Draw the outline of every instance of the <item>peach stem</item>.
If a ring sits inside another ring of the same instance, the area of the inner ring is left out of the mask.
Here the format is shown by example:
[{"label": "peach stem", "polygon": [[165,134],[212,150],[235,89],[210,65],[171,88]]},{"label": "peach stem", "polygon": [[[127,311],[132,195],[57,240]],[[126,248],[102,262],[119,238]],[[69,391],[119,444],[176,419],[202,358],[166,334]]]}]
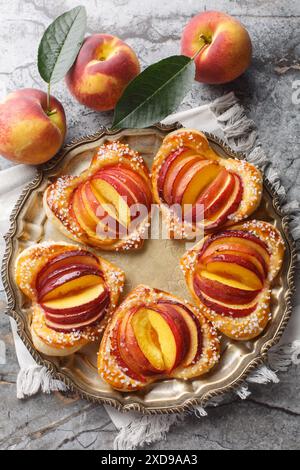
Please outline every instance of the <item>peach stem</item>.
[{"label": "peach stem", "polygon": [[204,43],[200,48],[195,54],[192,58],[192,60],[195,60],[196,58],[200,53],[206,45],[210,43],[205,37],[202,33],[200,36],[200,39],[203,39]]},{"label": "peach stem", "polygon": [[55,109],[51,110],[50,107],[50,90],[51,86],[49,82],[48,84],[47,91],[47,108],[46,112],[47,116],[51,116],[55,114],[58,111]]}]

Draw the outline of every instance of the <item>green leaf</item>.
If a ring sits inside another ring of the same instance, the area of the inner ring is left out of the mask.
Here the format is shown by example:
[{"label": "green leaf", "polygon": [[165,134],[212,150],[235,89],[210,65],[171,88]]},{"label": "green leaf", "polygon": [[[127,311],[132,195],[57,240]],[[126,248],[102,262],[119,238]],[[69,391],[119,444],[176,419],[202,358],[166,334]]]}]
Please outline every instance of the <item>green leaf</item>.
[{"label": "green leaf", "polygon": [[195,68],[194,61],[188,57],[180,55],[164,59],[150,66],[133,80],[129,84],[116,106],[113,124],[113,129],[126,128],[141,128],[149,126],[163,119],[175,110],[176,110],[191,87],[195,76]]},{"label": "green leaf", "polygon": [[87,20],[85,7],[79,6],[58,17],[46,30],[41,40],[38,51],[38,69],[41,76],[46,83],[56,83],[64,77],[73,64],[76,58],[82,44],[86,28],[86,24]]}]

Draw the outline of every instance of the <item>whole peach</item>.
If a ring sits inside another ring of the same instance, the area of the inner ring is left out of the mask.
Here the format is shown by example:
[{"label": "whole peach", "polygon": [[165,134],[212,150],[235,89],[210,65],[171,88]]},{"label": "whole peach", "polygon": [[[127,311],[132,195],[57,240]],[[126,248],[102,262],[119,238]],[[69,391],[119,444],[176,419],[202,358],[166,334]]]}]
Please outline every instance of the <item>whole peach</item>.
[{"label": "whole peach", "polygon": [[0,154],[6,158],[16,163],[35,164],[40,164],[45,162],[52,158],[58,151],[63,144],[66,132],[66,121],[64,109],[60,102],[52,96],[50,98],[50,112],[48,112],[47,105],[47,94],[39,90],[33,89],[23,89],[10,93],[0,105]]},{"label": "whole peach", "polygon": [[125,88],[131,80],[137,76],[140,71],[140,67],[138,59],[133,50],[125,43],[116,37],[106,34],[94,34],[86,39],[71,70],[67,73],[66,82],[68,87],[73,96],[82,104],[97,111],[106,111],[114,109]]},{"label": "whole peach", "polygon": [[193,57],[203,45],[203,48],[195,59],[196,69],[196,79],[200,82],[211,84],[220,84],[229,82],[240,76],[250,65],[252,54],[252,46],[249,34],[239,21],[224,13],[215,11],[207,11],[192,18],[183,31],[182,40],[182,54],[191,57]]}]

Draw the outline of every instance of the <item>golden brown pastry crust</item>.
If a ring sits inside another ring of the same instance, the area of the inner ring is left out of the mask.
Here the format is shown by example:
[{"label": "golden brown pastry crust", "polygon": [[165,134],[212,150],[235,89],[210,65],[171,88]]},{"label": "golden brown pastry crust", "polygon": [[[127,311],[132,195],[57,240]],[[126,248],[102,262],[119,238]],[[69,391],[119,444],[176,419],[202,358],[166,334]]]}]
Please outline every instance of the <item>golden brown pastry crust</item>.
[{"label": "golden brown pastry crust", "polygon": [[138,153],[130,149],[128,145],[117,142],[102,145],[95,154],[88,169],[84,171],[77,177],[69,176],[62,176],[49,186],[45,192],[43,201],[46,214],[48,218],[54,225],[59,230],[67,237],[81,243],[100,248],[107,251],[114,251],[133,250],[141,248],[144,242],[143,234],[147,231],[150,220],[150,215],[131,233],[126,237],[118,239],[100,238],[96,235],[86,232],[80,225],[70,210],[72,198],[75,189],[81,184],[87,181],[98,171],[103,168],[119,164],[123,165],[137,173],[145,182],[151,194],[151,187],[149,171],[142,158]]},{"label": "golden brown pastry crust", "polygon": [[270,261],[268,275],[262,290],[257,299],[258,303],[256,310],[247,316],[243,317],[235,318],[231,316],[222,315],[207,307],[203,304],[195,292],[193,282],[198,263],[197,258],[204,244],[212,235],[206,237],[185,254],[181,260],[181,267],[185,276],[187,286],[195,301],[203,313],[215,326],[219,330],[227,336],[235,340],[250,340],[260,335],[264,330],[271,319],[271,301],[272,285],[282,266],[285,248],[283,240],[278,230],[272,225],[263,221],[252,220],[226,229],[226,231],[230,230],[247,231],[255,235],[267,245],[270,253]]},{"label": "golden brown pastry crust", "polygon": [[[237,210],[229,216],[226,222],[216,228],[234,225],[250,216],[259,206],[262,198],[263,182],[263,178],[261,172],[253,165],[243,160],[228,158],[223,158],[219,155],[211,148],[205,135],[197,130],[182,128],[167,135],[164,140],[154,160],[152,168],[152,184],[154,199],[157,204],[159,204],[164,218],[167,224],[171,225],[170,236],[173,238],[187,238],[190,231],[187,223],[182,231],[182,222],[173,217],[169,207],[160,197],[158,186],[158,182],[160,171],[164,162],[170,154],[182,148],[186,148],[195,152],[195,155],[200,155],[206,160],[214,161],[230,172],[239,176],[241,180],[243,188],[243,195],[242,200]],[[207,233],[212,230],[206,228],[206,224],[208,220],[204,220],[204,229]],[[186,230],[187,236],[184,236]],[[194,224],[194,231],[196,229]]]},{"label": "golden brown pastry crust", "polygon": [[[109,385],[118,390],[125,392],[140,390],[144,388],[148,385],[158,380],[174,378],[187,380],[208,373],[218,362],[220,358],[220,343],[216,332],[212,325],[202,314],[201,310],[185,301],[167,293],[141,285],[132,291],[115,312],[106,329],[102,339],[98,356],[98,370],[100,375]],[[137,380],[126,374],[126,364],[120,365],[115,345],[114,336],[115,331],[125,314],[131,309],[148,304],[152,304],[163,299],[172,302],[177,302],[190,309],[198,320],[201,328],[203,343],[203,347],[201,356],[195,364],[185,367],[179,366],[168,375],[157,375],[150,377],[149,376],[143,381]]]},{"label": "golden brown pastry crust", "polygon": [[44,242],[42,243],[33,245],[24,250],[18,257],[16,261],[15,272],[16,283],[21,290],[31,301],[30,313],[31,317],[31,329],[33,341],[38,350],[48,355],[59,356],[65,356],[73,353],[88,343],[98,340],[102,334],[112,313],[118,304],[119,298],[124,286],[125,278],[124,272],[112,264],[98,256],[99,263],[103,276],[105,282],[110,292],[110,304],[107,312],[104,318],[96,325],[92,326],[88,326],[79,331],[71,332],[67,333],[55,331],[47,326],[45,320],[45,313],[42,307],[37,303],[37,293],[35,288],[37,275],[43,266],[58,255],[67,251],[82,250],[78,245],[69,244],[57,242]]}]

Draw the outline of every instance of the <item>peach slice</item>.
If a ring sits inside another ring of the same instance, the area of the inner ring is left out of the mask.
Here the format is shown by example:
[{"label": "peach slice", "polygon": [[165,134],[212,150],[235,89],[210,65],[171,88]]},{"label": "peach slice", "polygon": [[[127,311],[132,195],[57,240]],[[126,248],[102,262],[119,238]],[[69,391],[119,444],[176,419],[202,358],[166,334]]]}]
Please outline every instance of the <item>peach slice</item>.
[{"label": "peach slice", "polygon": [[66,323],[59,322],[55,322],[51,321],[46,315],[46,325],[53,330],[64,333],[67,332],[74,330],[78,331],[86,327],[86,326],[90,326],[94,325],[98,322],[99,322],[103,315],[103,312],[98,312],[94,317],[90,317],[86,320],[81,319],[75,320],[74,318],[74,323],[64,324]]},{"label": "peach slice", "polygon": [[95,176],[92,181],[92,185],[95,195],[98,200],[109,214],[110,215],[118,220],[123,226],[127,227],[130,223],[131,217],[130,213],[130,209],[125,201],[111,184],[100,178]]},{"label": "peach slice", "polygon": [[[186,309],[183,306],[175,304],[174,306],[184,320],[188,328],[190,335],[190,346],[182,362],[182,366],[186,367],[196,362],[200,358],[202,351],[202,335],[200,326],[199,322],[194,315],[190,310]],[[184,341],[186,340],[184,337]]]},{"label": "peach slice", "polygon": [[[135,336],[138,344],[140,348],[144,355],[147,359],[157,370],[161,371],[165,371],[165,364],[163,354],[159,343],[158,336],[158,332],[152,327],[152,323],[150,322],[149,311],[145,309],[141,309],[133,316],[132,321],[132,325]],[[167,340],[172,342],[175,347],[175,341],[171,331],[165,321],[165,327],[162,332],[161,335],[167,334],[168,337]]]},{"label": "peach slice", "polygon": [[[224,270],[221,274],[209,271],[200,271],[200,276],[205,278],[209,280],[216,281],[221,284],[223,284],[226,286],[233,287],[233,288],[247,291],[251,291],[260,290],[261,288],[261,284],[255,289],[253,285],[249,285],[244,282],[240,281],[242,280],[237,280],[224,275]],[[254,279],[251,279],[251,280],[253,284],[255,283]],[[213,263],[216,264],[218,263]]]},{"label": "peach slice", "polygon": [[169,323],[160,313],[153,310],[148,310],[148,316],[150,323],[158,338],[158,342],[161,349],[161,353],[162,355],[165,368],[167,371],[171,371],[174,367],[177,361],[177,357],[178,353],[177,346],[172,329],[169,324]]},{"label": "peach slice", "polygon": [[238,305],[225,303],[212,298],[202,292],[197,288],[197,284],[194,283],[195,292],[204,305],[211,309],[217,313],[223,315],[230,316],[234,318],[240,318],[245,317],[249,315],[255,311],[257,307],[257,298],[251,303]]},{"label": "peach slice", "polygon": [[203,255],[203,263],[207,262],[206,260],[210,258],[214,253],[230,253],[244,258],[248,257],[256,260],[256,262],[261,268],[264,274],[265,279],[268,273],[268,267],[264,258],[253,248],[245,246],[241,244],[237,241],[235,243],[231,242],[226,244],[226,240],[221,240],[220,238],[220,243],[214,242],[211,245],[205,252]]},{"label": "peach slice", "polygon": [[95,222],[90,216],[88,212],[86,210],[81,198],[81,186],[79,186],[75,191],[73,196],[72,205],[73,212],[79,224],[83,229],[85,231],[91,236],[95,236],[96,223]]},{"label": "peach slice", "polygon": [[182,158],[178,157],[172,164],[166,176],[165,181],[163,188],[164,199],[166,203],[170,205],[174,203],[174,192],[177,186],[176,182],[181,181],[183,176],[186,175],[187,169],[192,165],[203,160],[200,157],[194,154],[187,156],[186,157],[186,153]]},{"label": "peach slice", "polygon": [[82,289],[99,284],[102,280],[100,272],[91,268],[84,267],[81,270],[78,266],[76,269],[51,280],[46,284],[40,292],[38,292],[39,301],[45,302],[56,298],[65,296],[73,291],[75,292]]},{"label": "peach slice", "polygon": [[181,147],[181,148],[171,153],[166,159],[163,163],[159,173],[157,187],[158,185],[158,190],[160,198],[163,199],[164,197],[164,187],[165,181],[167,174],[168,173],[173,162],[180,157],[191,156],[189,155],[194,154],[194,151],[191,151],[189,148],[185,147]]},{"label": "peach slice", "polygon": [[253,265],[252,270],[256,272],[259,278],[263,281],[267,276],[267,272],[265,271],[265,267],[264,260],[259,256],[261,255],[256,256],[255,254],[242,253],[234,250],[224,250],[220,251],[216,251],[213,255],[205,256],[201,259],[201,264],[206,265],[214,260],[218,256],[227,257],[224,259],[228,259],[228,257],[235,257],[236,260],[238,260],[238,263],[244,263],[248,262]]},{"label": "peach slice", "polygon": [[[104,288],[103,283],[98,284],[94,285],[87,284],[87,280],[84,280],[84,278],[80,278],[80,285],[81,289],[74,292],[74,291],[70,294],[63,297],[57,297],[44,300],[43,305],[47,308],[54,310],[58,310],[69,309],[85,305],[94,300],[99,298],[103,294]],[[91,279],[88,280],[90,283]]]},{"label": "peach slice", "polygon": [[237,281],[239,283],[248,287],[253,290],[257,290],[262,289],[263,285],[263,281],[261,277],[259,272],[253,264],[249,261],[244,260],[241,258],[233,256],[220,255],[215,257],[207,264],[205,268],[208,272],[221,276],[226,279]]},{"label": "peach slice", "polygon": [[104,206],[102,206],[96,197],[92,189],[90,182],[86,182],[82,187],[82,198],[85,208],[89,215],[94,221],[96,225],[96,230],[97,236],[100,236],[100,231],[103,239],[106,243],[111,243],[117,238],[119,231],[119,225],[116,219],[116,213],[113,217],[109,215]]},{"label": "peach slice", "polygon": [[[186,187],[183,194],[181,201],[177,200],[175,201],[179,203],[181,202],[182,206],[189,204],[194,204],[199,196],[217,177],[221,170],[220,165],[215,162],[209,162],[206,166],[203,165],[199,167],[195,166],[196,167],[192,168],[194,171],[194,175]],[[178,192],[180,193],[180,189]]]},{"label": "peach slice", "polygon": [[[103,282],[103,285],[99,284],[99,289],[94,289],[94,286],[70,295],[66,297],[67,301],[66,302],[71,304],[71,307],[66,307],[64,303],[61,299],[55,299],[41,304],[46,312],[46,316],[56,321],[60,318],[62,323],[69,323],[69,318],[72,318],[76,316],[82,316],[85,320],[88,315],[94,315],[105,308],[111,299],[109,293]],[[85,299],[84,303],[74,304],[78,299],[81,303],[83,299]],[[96,297],[92,296],[96,295]]]},{"label": "peach slice", "polygon": [[134,203],[144,204],[149,210],[152,200],[152,193],[149,186],[146,182],[140,175],[135,173],[127,167],[123,166],[116,166],[105,170],[105,174],[111,175],[118,179],[118,181],[122,182],[123,184],[132,195],[135,200]]},{"label": "peach slice", "polygon": [[[190,331],[185,321],[176,308],[175,304],[172,302],[168,302],[160,301],[155,308],[155,309],[168,324],[171,329],[175,341],[176,347],[176,356],[175,361],[172,366],[172,369],[176,367],[178,366],[185,357],[189,349],[190,345]],[[167,369],[170,371],[171,369]]]},{"label": "peach slice", "polygon": [[206,273],[206,277],[202,272],[200,277],[199,273],[195,275],[194,282],[195,291],[199,292],[200,291],[218,301],[230,304],[242,305],[247,303],[251,303],[257,296],[262,290],[254,290],[246,289],[242,286],[237,283],[224,284],[224,279],[212,274]]},{"label": "peach slice", "polygon": [[122,321],[122,319],[118,319],[114,328],[113,329],[112,334],[110,338],[111,348],[111,353],[115,358],[116,361],[121,369],[127,373],[125,374],[137,381],[146,382],[146,378],[142,375],[134,371],[127,363],[123,358],[123,354],[121,354],[122,344],[121,346],[120,340],[119,333]]},{"label": "peach slice", "polygon": [[43,284],[44,280],[50,277],[54,271],[57,271],[66,267],[82,265],[89,266],[96,268],[99,268],[99,262],[96,256],[91,253],[81,250],[76,250],[72,251],[67,251],[58,255],[51,259],[46,264],[37,275],[36,283],[36,287],[39,291],[40,286]]},{"label": "peach slice", "polygon": [[235,179],[223,168],[215,179],[203,192],[198,200],[197,200],[196,204],[204,204],[204,217],[209,218],[217,212],[224,206],[234,187]]},{"label": "peach slice", "polygon": [[141,350],[137,342],[131,322],[133,315],[137,312],[134,310],[125,315],[122,320],[119,329],[119,338],[118,345],[119,343],[120,354],[127,365],[132,370],[136,373],[141,374],[147,376],[159,373],[160,371],[156,370],[147,359]]},{"label": "peach slice", "polygon": [[234,183],[231,195],[226,202],[224,206],[220,208],[218,212],[214,213],[212,217],[205,222],[206,229],[213,229],[225,223],[230,215],[235,213],[238,209],[242,200],[243,194],[243,188],[241,180],[238,176],[234,175],[230,175],[234,179]]},{"label": "peach slice", "polygon": [[118,177],[119,175],[114,174],[113,168],[110,174],[109,170],[104,170],[100,173],[99,171],[98,175],[99,179],[104,181],[113,187],[118,194],[125,202],[127,207],[129,207],[139,202],[134,194],[130,189],[127,182],[123,181]]}]

